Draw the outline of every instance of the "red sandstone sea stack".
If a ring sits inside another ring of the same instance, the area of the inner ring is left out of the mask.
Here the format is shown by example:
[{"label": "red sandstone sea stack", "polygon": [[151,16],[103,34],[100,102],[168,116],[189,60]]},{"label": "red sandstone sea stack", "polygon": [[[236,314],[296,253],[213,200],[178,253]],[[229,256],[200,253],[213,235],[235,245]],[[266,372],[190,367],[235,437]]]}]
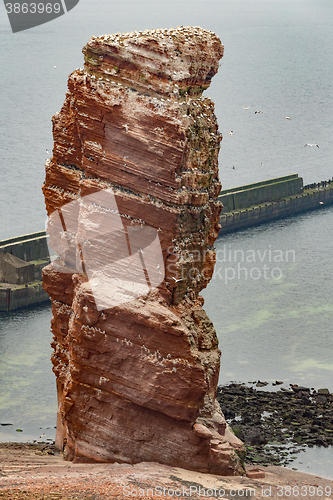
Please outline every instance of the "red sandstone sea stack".
[{"label": "red sandstone sea stack", "polygon": [[64,107],[53,118],[54,149],[52,159],[46,163],[46,178],[43,188],[49,220],[51,244],[61,258],[44,269],[43,286],[52,298],[53,368],[57,378],[58,406],[56,445],[65,451],[65,458],[79,462],[127,462],[153,461],[199,471],[227,475],[242,474],[243,445],[231,432],[215,399],[220,363],[220,354],[215,329],[202,307],[203,299],[198,295],[211,279],[215,262],[214,242],[218,234],[221,205],[217,199],[221,186],[218,176],[218,156],[221,138],[211,100],[201,95],[217,72],[224,48],[216,34],[198,27],[181,27],[176,29],[158,30],[92,37],[84,48],[85,66],[70,74]]}]

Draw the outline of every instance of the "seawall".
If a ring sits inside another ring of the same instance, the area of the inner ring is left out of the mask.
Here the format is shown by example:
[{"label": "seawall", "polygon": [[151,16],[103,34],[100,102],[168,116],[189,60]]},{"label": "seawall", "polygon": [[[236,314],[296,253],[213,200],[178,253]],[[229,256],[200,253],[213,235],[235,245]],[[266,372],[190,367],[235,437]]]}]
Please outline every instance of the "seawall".
[{"label": "seawall", "polygon": [[0,283],[0,312],[8,312],[47,302],[50,300],[48,294],[43,290],[41,281],[24,285],[15,285],[9,284],[6,286],[2,283]]},{"label": "seawall", "polygon": [[25,261],[32,261],[44,259],[49,259],[49,251],[48,249],[46,232],[44,231],[37,232],[28,234],[0,241],[0,251],[11,254]]},{"label": "seawall", "polygon": [[42,287],[42,268],[50,262],[46,232],[42,231],[0,241],[0,312],[7,312],[50,301],[49,297]]},{"label": "seawall", "polygon": [[333,204],[333,180],[316,183],[309,185],[303,187],[303,179],[294,174],[289,176],[273,179],[255,184],[248,185],[223,191],[219,197],[224,206],[220,216],[221,229],[218,236],[232,231],[258,225],[276,219],[282,218],[305,211],[317,209],[329,204]]}]

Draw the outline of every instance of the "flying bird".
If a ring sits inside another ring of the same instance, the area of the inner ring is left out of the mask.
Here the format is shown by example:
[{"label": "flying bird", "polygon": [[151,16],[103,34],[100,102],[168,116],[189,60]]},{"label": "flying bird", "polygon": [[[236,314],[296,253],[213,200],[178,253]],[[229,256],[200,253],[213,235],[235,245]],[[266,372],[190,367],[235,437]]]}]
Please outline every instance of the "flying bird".
[{"label": "flying bird", "polygon": [[230,131],[228,133],[231,137],[233,133],[233,131]]},{"label": "flying bird", "polygon": [[243,109],[246,110],[250,109],[250,108],[254,106],[252,105],[248,107],[246,107],[242,106]]},{"label": "flying bird", "polygon": [[318,149],[319,147],[319,145],[317,144],[312,144],[308,143],[304,145],[304,147],[307,146],[314,147],[315,145]]},{"label": "flying bird", "polygon": [[46,154],[50,155],[48,154],[50,154],[47,148],[46,150]]},{"label": "flying bird", "polygon": [[257,114],[264,113],[262,111],[258,110],[257,110],[253,113]]},{"label": "flying bird", "polygon": [[290,120],[292,119],[288,116],[285,116],[285,119]]}]

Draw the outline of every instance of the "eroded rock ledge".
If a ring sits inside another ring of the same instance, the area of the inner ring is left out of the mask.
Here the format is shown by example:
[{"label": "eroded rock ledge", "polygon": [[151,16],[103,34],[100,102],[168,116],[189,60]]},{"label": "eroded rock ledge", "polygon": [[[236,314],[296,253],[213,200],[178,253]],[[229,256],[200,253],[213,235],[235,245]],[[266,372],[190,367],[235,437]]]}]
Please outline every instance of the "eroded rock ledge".
[{"label": "eroded rock ledge", "polygon": [[[84,268],[73,264],[78,255],[70,247],[62,255],[62,267],[51,265],[44,269],[43,286],[52,298],[53,368],[56,375],[59,402],[56,442],[58,448],[64,448],[67,459],[79,462],[95,461],[136,463],[142,461],[154,461],[200,471],[226,475],[242,474],[243,445],[231,432],[215,398],[220,364],[220,353],[214,327],[202,308],[203,300],[198,294],[211,279],[215,262],[214,242],[218,233],[221,206],[217,199],[221,186],[218,176],[218,155],[221,139],[212,102],[201,95],[218,69],[219,60],[223,54],[223,46],[215,33],[199,27],[159,30],[93,37],[84,48],[85,68],[73,72],[68,79],[68,90],[63,107],[53,118],[54,149],[52,159],[46,163],[46,177],[43,189],[49,217],[58,211],[63,225],[62,241],[73,240],[72,227],[80,228],[81,242],[98,241],[104,261],[113,259],[119,233],[109,228],[108,239],[95,236],[107,233],[109,210],[97,203],[86,206],[83,201],[104,189],[112,190],[124,233],[129,234],[131,228],[150,227],[157,231],[165,273],[164,280],[139,297],[129,288],[120,290],[127,300],[112,307],[97,307],[92,287]],[[77,200],[83,200],[75,214],[67,208]],[[113,295],[111,284],[107,292]]]}]

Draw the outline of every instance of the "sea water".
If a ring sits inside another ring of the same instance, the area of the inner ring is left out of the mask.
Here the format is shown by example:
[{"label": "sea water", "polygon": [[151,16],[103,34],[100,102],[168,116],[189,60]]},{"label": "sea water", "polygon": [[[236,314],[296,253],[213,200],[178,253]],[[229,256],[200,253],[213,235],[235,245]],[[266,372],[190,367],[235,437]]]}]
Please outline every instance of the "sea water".
[{"label": "sea water", "polygon": [[[332,98],[333,66],[332,62],[333,6],[331,0],[279,0],[143,1],[125,0],[119,4],[105,0],[80,0],[79,4],[66,15],[39,27],[13,34],[4,8],[0,5],[0,38],[1,54],[0,91],[0,211],[1,217],[0,240],[43,229],[46,216],[41,186],[44,178],[44,163],[52,151],[51,117],[62,106],[69,72],[83,65],[82,47],[92,35],[184,25],[199,25],[218,33],[226,49],[219,71],[205,95],[212,98],[223,138],[219,162],[223,189],[297,172],[308,183],[332,178]],[[332,208],[323,206],[320,210],[223,236],[217,240],[218,260],[214,277],[204,293],[205,308],[215,325],[222,350],[220,382],[282,379],[285,384],[294,383],[333,390],[331,278],[332,274]],[[14,423],[0,428],[0,440],[52,439],[54,435],[56,404],[55,382],[50,363],[50,305],[0,315],[0,423]],[[298,468],[332,477],[333,450],[320,448],[305,453]],[[308,143],[318,144],[319,148],[304,145]]]}]

